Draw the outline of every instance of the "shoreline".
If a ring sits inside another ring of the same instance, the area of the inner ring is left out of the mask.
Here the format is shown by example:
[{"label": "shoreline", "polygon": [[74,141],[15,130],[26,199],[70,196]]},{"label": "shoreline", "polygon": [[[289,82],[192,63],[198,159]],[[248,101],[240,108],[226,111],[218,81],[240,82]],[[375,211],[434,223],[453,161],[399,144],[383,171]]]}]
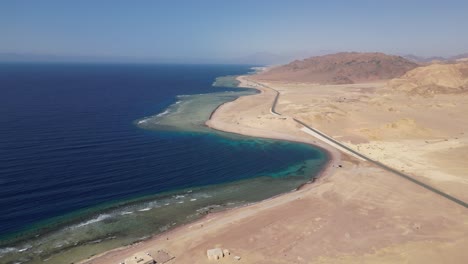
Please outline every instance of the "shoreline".
[{"label": "shoreline", "polygon": [[277,199],[282,198],[288,195],[297,193],[316,183],[326,176],[333,167],[331,165],[334,160],[329,159],[320,172],[318,172],[316,177],[309,181],[300,185],[295,189],[288,192],[282,193],[260,201],[244,204],[236,207],[223,209],[217,212],[211,212],[191,222],[186,223],[150,237],[144,240],[136,242],[132,244],[112,249],[87,259],[78,261],[76,264],[93,264],[98,262],[92,262],[97,259],[116,252],[129,249],[133,249],[131,255],[141,251],[136,249],[138,247],[144,247],[152,242],[165,237],[168,241],[170,236],[180,231],[198,224],[202,224],[213,219],[224,215],[228,213],[232,213],[246,208],[264,203],[273,201]]},{"label": "shoreline", "polygon": [[[324,177],[328,169],[332,167],[333,163],[341,160],[341,154],[334,148],[320,141],[316,141],[312,142],[309,140],[295,140],[288,137],[287,138],[279,137],[260,136],[256,135],[254,136],[248,133],[241,133],[237,131],[232,131],[228,129],[223,129],[222,127],[214,125],[211,121],[218,111],[224,106],[228,104],[233,103],[243,97],[251,96],[255,96],[264,93],[264,90],[257,87],[247,85],[244,83],[245,86],[241,86],[243,83],[242,79],[249,75],[242,75],[237,78],[240,81],[239,88],[247,88],[259,90],[258,94],[243,96],[239,97],[233,101],[223,103],[214,109],[210,115],[209,119],[204,124],[214,130],[221,131],[227,133],[239,134],[244,136],[278,140],[286,141],[287,142],[302,143],[313,146],[314,148],[318,148],[326,154],[327,158],[327,162],[319,172],[318,172],[314,182]],[[270,90],[276,92],[273,103],[273,107],[279,96],[279,91],[271,89]],[[302,185],[307,185],[311,183],[305,183]],[[274,111],[274,108],[271,109]]]},{"label": "shoreline", "polygon": [[[247,133],[242,133],[234,132],[229,130],[225,130],[216,126],[214,126],[209,122],[220,108],[227,104],[232,103],[245,96],[241,96],[233,101],[223,103],[214,109],[211,113],[209,119],[205,123],[206,126],[214,130],[226,133],[234,134],[239,135],[264,139],[268,139],[279,140],[294,143],[301,143],[309,145],[319,149],[326,155],[327,161],[323,166],[323,168],[317,173],[317,177],[313,177],[307,182],[300,185],[297,189],[302,189],[302,187],[310,184],[315,182],[325,176],[327,170],[331,167],[333,163],[342,160],[335,152],[333,148],[325,144],[313,143],[309,141],[303,140],[295,140],[278,137],[257,136],[253,136]],[[284,193],[255,203],[259,203],[271,199],[275,197],[282,196],[288,193]],[[262,93],[264,92],[260,89],[249,87],[251,89],[255,89]],[[256,94],[252,95],[246,95],[249,96],[255,96]],[[278,96],[274,99],[277,100]],[[241,88],[246,88],[244,87],[238,87]]]},{"label": "shoreline", "polygon": [[[193,221],[186,223],[164,232],[157,234],[146,239],[129,245],[116,248],[77,262],[79,264],[92,264],[95,260],[117,252],[130,249],[134,249],[138,247],[143,247],[165,237],[168,239],[171,235],[179,231],[224,215],[257,205],[269,202],[286,197],[286,196],[310,189],[313,185],[318,183],[332,173],[335,168],[333,164],[341,161],[341,154],[332,147],[319,141],[301,140],[290,138],[289,136],[281,137],[252,135],[247,133],[241,133],[227,129],[214,125],[210,122],[221,108],[228,104],[233,103],[241,98],[264,94],[264,90],[257,87],[246,85],[240,78],[248,76],[242,75],[236,78],[240,82],[237,88],[245,88],[257,90],[257,94],[241,96],[232,101],[226,102],[221,104],[214,109],[205,123],[206,126],[214,130],[232,134],[265,139],[279,140],[294,143],[299,143],[306,144],[319,149],[326,155],[327,162],[322,167],[318,173],[312,177],[306,182],[298,186],[294,189],[288,192],[283,193],[255,202],[249,203],[232,208],[227,208],[217,212],[211,212]],[[132,250],[133,254],[140,251],[136,250]],[[276,96],[273,100],[277,100]]]},{"label": "shoreline", "polygon": [[327,163],[324,164],[322,169],[318,172],[316,177],[311,178],[311,181],[306,182],[300,185],[296,188],[288,192],[278,194],[269,198],[265,199],[255,202],[248,203],[231,208],[226,208],[219,211],[214,212],[210,212],[203,216],[190,222],[180,225],[168,230],[149,237],[149,238],[142,240],[126,246],[123,246],[112,249],[91,257],[87,259],[78,261],[76,264],[92,264],[95,259],[102,257],[108,254],[119,251],[129,249],[140,246],[144,246],[150,243],[155,240],[160,239],[165,237],[168,238],[173,234],[179,231],[196,225],[199,223],[205,223],[207,220],[216,218],[220,216],[250,207],[256,205],[274,200],[288,195],[289,194],[293,194],[303,190],[324,177],[330,172],[328,172],[332,167],[330,166],[333,160],[329,159]]}]

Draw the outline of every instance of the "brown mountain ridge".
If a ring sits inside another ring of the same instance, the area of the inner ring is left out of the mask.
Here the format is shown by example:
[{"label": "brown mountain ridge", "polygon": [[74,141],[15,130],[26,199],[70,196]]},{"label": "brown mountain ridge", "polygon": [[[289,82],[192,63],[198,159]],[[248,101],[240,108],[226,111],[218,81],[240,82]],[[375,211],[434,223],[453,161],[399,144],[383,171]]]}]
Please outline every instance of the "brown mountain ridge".
[{"label": "brown mountain ridge", "polygon": [[363,82],[370,82],[380,80],[385,80],[400,77],[408,71],[420,66],[418,64],[399,56],[388,55],[381,53],[371,53],[343,52],[322,56],[312,57],[301,61],[297,60],[285,65],[272,68],[255,76],[255,79],[263,81],[279,81],[304,82],[322,84],[349,84]]}]

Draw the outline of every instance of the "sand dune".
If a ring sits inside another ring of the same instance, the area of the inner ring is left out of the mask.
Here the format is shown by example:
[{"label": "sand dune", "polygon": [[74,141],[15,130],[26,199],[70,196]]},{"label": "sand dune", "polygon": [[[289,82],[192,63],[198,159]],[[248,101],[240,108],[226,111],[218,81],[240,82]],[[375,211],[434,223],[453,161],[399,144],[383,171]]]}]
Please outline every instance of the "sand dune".
[{"label": "sand dune", "polygon": [[400,78],[389,81],[389,87],[402,91],[404,91],[411,95],[416,95],[431,96],[435,94],[441,94],[460,93],[468,91],[468,63],[459,63],[455,64],[434,64],[427,66],[417,68],[408,72]]}]

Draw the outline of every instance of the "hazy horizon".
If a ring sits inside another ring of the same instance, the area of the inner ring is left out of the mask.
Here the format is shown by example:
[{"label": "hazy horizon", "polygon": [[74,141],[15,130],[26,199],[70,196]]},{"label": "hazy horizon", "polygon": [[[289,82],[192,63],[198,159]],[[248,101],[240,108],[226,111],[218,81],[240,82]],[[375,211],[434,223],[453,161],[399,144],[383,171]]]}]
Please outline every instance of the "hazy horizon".
[{"label": "hazy horizon", "polygon": [[377,52],[400,55],[411,54],[424,57],[439,56],[448,57],[468,52],[468,28],[467,3],[463,1],[393,1],[389,3],[376,3],[372,1],[331,1],[324,3],[313,3],[309,1],[297,1],[290,3],[270,0],[267,5],[259,1],[238,1],[234,3],[214,1],[172,1],[168,2],[142,1],[135,3],[120,1],[101,1],[96,3],[91,1],[68,2],[47,0],[39,2],[17,1],[4,1],[0,3],[0,28],[2,35],[0,46],[1,59],[9,56],[27,60],[27,56],[46,61],[62,60],[93,61],[191,63],[251,63],[256,61],[277,62],[342,51]]}]

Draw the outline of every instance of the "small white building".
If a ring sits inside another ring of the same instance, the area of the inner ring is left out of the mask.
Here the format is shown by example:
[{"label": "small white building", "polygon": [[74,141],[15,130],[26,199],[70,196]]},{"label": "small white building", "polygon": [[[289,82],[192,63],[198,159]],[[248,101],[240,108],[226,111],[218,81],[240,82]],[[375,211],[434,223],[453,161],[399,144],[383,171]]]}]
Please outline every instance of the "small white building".
[{"label": "small white building", "polygon": [[154,264],[157,262],[148,254],[144,253],[140,252],[141,253],[137,253],[130,257],[126,259],[124,263],[127,264]]}]

